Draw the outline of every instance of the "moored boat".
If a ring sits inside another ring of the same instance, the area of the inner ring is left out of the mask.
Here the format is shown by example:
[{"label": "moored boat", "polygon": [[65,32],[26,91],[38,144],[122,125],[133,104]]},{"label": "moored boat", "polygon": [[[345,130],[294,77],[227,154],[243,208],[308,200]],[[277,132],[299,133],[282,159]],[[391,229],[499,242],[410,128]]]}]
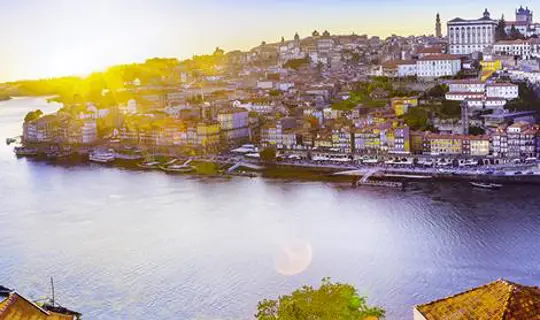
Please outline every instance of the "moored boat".
[{"label": "moored boat", "polygon": [[172,164],[173,165],[166,166],[162,166],[159,168],[166,172],[173,173],[191,173],[197,170],[196,169],[194,166],[185,165],[185,164],[178,165]]},{"label": "moored boat", "polygon": [[491,183],[473,182],[471,182],[471,185],[474,187],[486,189],[499,189],[503,187],[503,185],[499,184]]},{"label": "moored boat", "polygon": [[16,155],[21,157],[26,156],[37,156],[38,154],[38,150],[33,148],[21,147],[16,147],[14,150],[14,151]]},{"label": "moored boat", "polygon": [[139,167],[139,168],[147,170],[159,169],[161,164],[161,163],[157,161],[151,160],[152,161],[148,161],[142,162],[136,165]]},{"label": "moored boat", "polygon": [[104,163],[108,163],[113,162],[116,158],[114,153],[109,151],[105,152],[101,151],[94,151],[89,154],[89,160],[93,162]]}]

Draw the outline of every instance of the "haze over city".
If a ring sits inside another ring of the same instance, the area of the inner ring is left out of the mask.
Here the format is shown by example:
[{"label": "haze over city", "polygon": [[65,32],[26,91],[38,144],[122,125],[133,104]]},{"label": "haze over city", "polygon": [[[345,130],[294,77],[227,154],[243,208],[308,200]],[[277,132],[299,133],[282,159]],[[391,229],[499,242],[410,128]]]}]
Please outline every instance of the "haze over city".
[{"label": "haze over city", "polygon": [[166,0],[148,1],[109,0],[81,1],[55,0],[46,1],[32,0],[0,0],[0,41],[2,49],[0,53],[0,81],[6,81],[68,75],[81,75],[100,70],[110,65],[142,61],[151,57],[169,57],[188,58],[195,54],[204,54],[213,51],[216,45],[228,51],[238,49],[245,50],[257,45],[263,40],[268,42],[277,41],[283,36],[290,40],[296,31],[303,37],[308,35],[315,29],[344,34],[352,33],[375,35],[384,37],[389,35],[432,34],[435,14],[439,11],[443,22],[458,16],[468,15],[472,18],[479,16],[486,6],[496,18],[503,13],[511,17],[516,4],[503,1],[470,1],[436,2],[420,0],[407,1],[385,0],[380,1],[322,0],[312,1],[300,0],[263,2],[239,0],[178,1]]}]

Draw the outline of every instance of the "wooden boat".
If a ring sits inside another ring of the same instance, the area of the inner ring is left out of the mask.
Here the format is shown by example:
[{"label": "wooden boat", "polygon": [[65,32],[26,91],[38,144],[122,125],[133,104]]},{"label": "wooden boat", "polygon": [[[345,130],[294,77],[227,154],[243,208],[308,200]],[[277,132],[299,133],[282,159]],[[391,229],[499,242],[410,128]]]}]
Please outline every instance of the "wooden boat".
[{"label": "wooden boat", "polygon": [[490,183],[472,182],[471,181],[471,185],[474,187],[486,189],[499,189],[503,187],[503,185],[499,184]]},{"label": "wooden boat", "polygon": [[166,166],[162,166],[159,168],[166,172],[171,173],[180,173],[182,174],[191,173],[197,170],[196,169],[196,168],[192,166],[181,164],[183,165],[179,165],[171,164],[173,165]]},{"label": "wooden boat", "polygon": [[37,156],[38,154],[38,150],[33,148],[20,147],[16,147],[14,150],[15,154],[20,157],[27,156]]},{"label": "wooden boat", "polygon": [[137,164],[137,165],[139,168],[147,170],[159,169],[161,164],[160,162],[156,161],[148,161]]},{"label": "wooden boat", "polygon": [[104,163],[108,163],[113,162],[116,158],[114,153],[112,152],[105,152],[95,151],[89,154],[89,160],[93,162]]}]

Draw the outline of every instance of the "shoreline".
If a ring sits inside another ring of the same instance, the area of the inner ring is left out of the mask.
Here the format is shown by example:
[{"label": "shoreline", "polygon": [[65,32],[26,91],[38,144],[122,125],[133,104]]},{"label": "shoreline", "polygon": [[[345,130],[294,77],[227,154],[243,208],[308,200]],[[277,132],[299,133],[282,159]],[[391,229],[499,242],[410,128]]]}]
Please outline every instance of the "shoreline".
[{"label": "shoreline", "polygon": [[[483,174],[451,168],[440,169],[436,168],[397,168],[377,166],[339,165],[311,163],[300,163],[280,162],[266,163],[255,161],[230,159],[226,160],[217,160],[208,158],[190,157],[178,157],[162,156],[166,158],[175,158],[182,160],[192,159],[194,163],[215,163],[220,170],[208,173],[177,173],[167,172],[159,168],[151,169],[143,169],[137,166],[143,160],[129,160],[117,159],[110,163],[101,164],[105,167],[115,167],[141,171],[159,171],[172,175],[218,177],[255,177],[244,173],[249,172],[258,172],[263,177],[304,180],[335,181],[345,181],[353,183],[361,179],[366,174],[370,174],[370,179],[376,181],[421,182],[448,181],[499,183],[506,184],[531,184],[540,185],[540,172],[537,168],[534,174],[525,174],[525,172],[531,171],[534,166],[524,167],[516,167],[516,171],[521,170],[522,174],[517,175]],[[84,153],[75,153],[65,158],[47,158],[42,155],[35,157],[27,157],[40,161],[62,164],[80,164],[87,165],[92,163],[100,165],[100,163],[91,162]],[[254,170],[244,165],[240,165],[239,171],[227,173],[227,169],[239,163],[261,166],[262,170]],[[25,156],[16,156],[20,158]]]}]

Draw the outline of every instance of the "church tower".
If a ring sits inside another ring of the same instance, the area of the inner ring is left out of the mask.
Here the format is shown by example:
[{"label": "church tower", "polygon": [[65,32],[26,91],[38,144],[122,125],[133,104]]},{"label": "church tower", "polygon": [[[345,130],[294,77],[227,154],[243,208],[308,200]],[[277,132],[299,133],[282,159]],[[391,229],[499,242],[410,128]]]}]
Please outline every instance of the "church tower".
[{"label": "church tower", "polygon": [[442,33],[440,17],[439,13],[437,13],[436,18],[436,27],[435,34],[437,38],[442,38]]}]

